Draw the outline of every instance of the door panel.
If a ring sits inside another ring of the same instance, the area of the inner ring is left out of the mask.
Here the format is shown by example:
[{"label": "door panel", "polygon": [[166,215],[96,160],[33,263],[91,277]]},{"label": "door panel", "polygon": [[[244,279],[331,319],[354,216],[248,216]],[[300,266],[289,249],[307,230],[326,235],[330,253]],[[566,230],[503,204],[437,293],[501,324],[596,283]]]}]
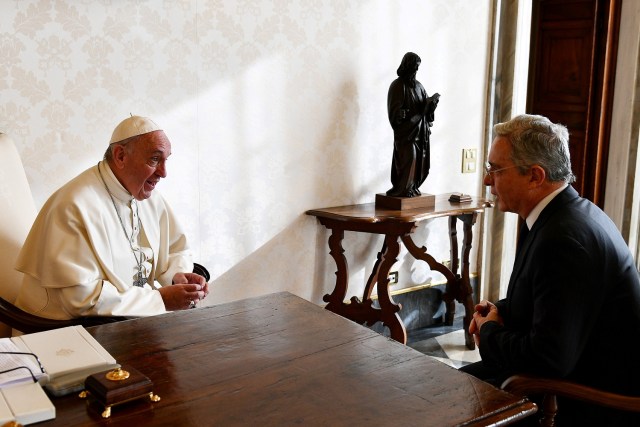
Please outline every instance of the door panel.
[{"label": "door panel", "polygon": [[620,9],[618,0],[535,0],[533,5],[530,74],[527,111],[533,114],[541,114],[568,127],[570,134],[570,149],[573,171],[577,179],[573,185],[580,194],[602,207],[604,200],[604,186],[606,175],[606,163],[609,144],[610,119],[614,77]]}]

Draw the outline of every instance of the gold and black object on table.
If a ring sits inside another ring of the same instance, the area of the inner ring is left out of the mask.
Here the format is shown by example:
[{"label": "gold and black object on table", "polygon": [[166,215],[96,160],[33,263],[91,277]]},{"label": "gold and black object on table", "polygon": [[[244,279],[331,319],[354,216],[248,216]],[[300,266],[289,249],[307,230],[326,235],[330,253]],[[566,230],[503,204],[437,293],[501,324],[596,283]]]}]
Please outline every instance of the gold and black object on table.
[{"label": "gold and black object on table", "polygon": [[102,418],[109,418],[111,414],[111,407],[135,400],[144,398],[148,398],[152,402],[156,402],[160,400],[159,396],[154,394],[152,390],[153,386],[151,380],[133,367],[127,366],[126,369],[120,368],[91,375],[85,381],[85,390],[79,394],[81,398],[88,398],[100,404],[104,409],[102,413]]}]

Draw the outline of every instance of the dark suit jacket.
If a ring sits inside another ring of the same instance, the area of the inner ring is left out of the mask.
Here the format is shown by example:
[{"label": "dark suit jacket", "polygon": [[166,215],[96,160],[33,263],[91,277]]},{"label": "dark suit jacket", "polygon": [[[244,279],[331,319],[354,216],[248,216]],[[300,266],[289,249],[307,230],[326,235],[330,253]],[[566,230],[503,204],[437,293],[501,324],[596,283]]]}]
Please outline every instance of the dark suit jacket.
[{"label": "dark suit jacket", "polygon": [[640,286],[639,275],[628,247],[614,224],[597,206],[582,198],[570,185],[552,200],[541,213],[516,256],[506,298],[496,304],[505,326],[490,321],[482,325],[480,351],[483,363],[508,373],[525,372],[551,377],[560,377],[618,392],[640,395]]}]

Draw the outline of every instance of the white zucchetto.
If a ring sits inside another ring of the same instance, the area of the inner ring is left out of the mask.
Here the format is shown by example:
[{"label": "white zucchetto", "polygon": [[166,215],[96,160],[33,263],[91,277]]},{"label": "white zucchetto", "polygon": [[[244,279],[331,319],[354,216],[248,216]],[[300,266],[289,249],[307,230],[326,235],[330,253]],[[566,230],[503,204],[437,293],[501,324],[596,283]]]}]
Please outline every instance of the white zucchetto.
[{"label": "white zucchetto", "polygon": [[132,116],[119,123],[114,130],[110,142],[110,144],[116,143],[132,137],[141,135],[155,131],[162,130],[155,122],[148,118],[137,116]]}]

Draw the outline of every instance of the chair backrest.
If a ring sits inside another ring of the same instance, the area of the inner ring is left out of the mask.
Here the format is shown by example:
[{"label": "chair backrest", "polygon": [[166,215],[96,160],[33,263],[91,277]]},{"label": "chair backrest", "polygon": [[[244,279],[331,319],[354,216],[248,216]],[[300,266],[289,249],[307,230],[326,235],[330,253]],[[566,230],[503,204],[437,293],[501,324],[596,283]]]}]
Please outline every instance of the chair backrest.
[{"label": "chair backrest", "polygon": [[[0,207],[0,268],[0,297],[12,304],[15,300],[22,281],[22,273],[16,271],[14,267],[17,256],[36,216],[37,211],[21,159],[13,141],[8,135],[0,133]],[[10,336],[10,329],[4,323],[0,327],[0,336]]]}]

